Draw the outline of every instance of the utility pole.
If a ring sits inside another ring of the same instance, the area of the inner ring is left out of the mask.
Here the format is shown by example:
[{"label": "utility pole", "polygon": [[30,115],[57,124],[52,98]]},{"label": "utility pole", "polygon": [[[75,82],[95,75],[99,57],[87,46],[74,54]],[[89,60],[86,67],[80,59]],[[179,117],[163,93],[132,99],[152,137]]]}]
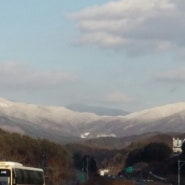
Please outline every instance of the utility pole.
[{"label": "utility pole", "polygon": [[90,168],[90,159],[88,155],[86,159],[86,164],[87,174],[87,178],[89,178]]},{"label": "utility pole", "polygon": [[41,158],[41,166],[44,170],[47,166],[47,153],[45,152],[43,152]]},{"label": "utility pole", "polygon": [[180,185],[180,160],[178,160],[178,185]]},{"label": "utility pole", "polygon": [[[180,185],[180,179],[181,181],[180,176],[180,172],[181,168],[185,163],[185,161],[179,160],[178,161],[178,185]],[[181,165],[181,163],[182,163],[182,164]]]},{"label": "utility pole", "polygon": [[82,171],[86,172],[86,176],[88,180],[90,172],[90,158],[88,155],[84,157],[83,160],[82,167]]}]

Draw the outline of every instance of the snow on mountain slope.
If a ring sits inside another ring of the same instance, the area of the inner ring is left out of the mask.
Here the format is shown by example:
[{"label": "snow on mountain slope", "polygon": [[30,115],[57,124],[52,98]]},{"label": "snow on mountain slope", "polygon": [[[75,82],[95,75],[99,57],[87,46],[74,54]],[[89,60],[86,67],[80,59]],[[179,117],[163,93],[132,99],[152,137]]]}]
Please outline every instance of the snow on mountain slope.
[{"label": "snow on mountain slope", "polygon": [[48,138],[54,140],[61,140],[61,137],[79,137],[88,138],[103,136],[115,136],[120,137],[138,134],[155,131],[160,132],[173,132],[177,131],[183,132],[185,129],[185,103],[181,103],[171,104],[144,110],[133,113],[123,116],[100,116],[93,113],[81,112],[73,111],[68,109],[64,107],[36,105],[32,104],[23,103],[15,102],[0,98],[0,128],[7,128],[5,129],[14,128],[18,131],[20,130],[23,133],[36,137],[41,137]]},{"label": "snow on mountain slope", "polygon": [[[89,136],[93,137],[97,137],[99,135],[104,135],[102,134],[110,135],[112,134],[117,136],[118,137],[128,136],[133,135],[141,134],[151,132],[184,132],[185,128],[185,103],[178,103],[176,104],[171,104],[159,107],[157,107],[129,114],[125,116],[108,117],[102,118],[96,122],[94,124]],[[91,129],[89,128],[88,132]]]},{"label": "snow on mountain slope", "polygon": [[0,115],[5,115],[17,118],[28,120],[32,122],[39,122],[43,120],[49,120],[52,122],[62,123],[62,122],[74,124],[83,123],[89,123],[93,121],[95,121],[100,117],[95,114],[91,113],[83,113],[72,111],[64,107],[50,106],[45,106],[30,104],[14,102],[4,99],[0,98]]},{"label": "snow on mountain slope", "polygon": [[181,103],[171,104],[163,105],[165,106],[160,106],[149,109],[144,110],[137,112],[129,114],[125,116],[120,116],[118,117],[123,118],[129,120],[135,120],[148,121],[148,120],[152,121],[164,118],[180,112],[185,111],[185,103],[183,102]]}]

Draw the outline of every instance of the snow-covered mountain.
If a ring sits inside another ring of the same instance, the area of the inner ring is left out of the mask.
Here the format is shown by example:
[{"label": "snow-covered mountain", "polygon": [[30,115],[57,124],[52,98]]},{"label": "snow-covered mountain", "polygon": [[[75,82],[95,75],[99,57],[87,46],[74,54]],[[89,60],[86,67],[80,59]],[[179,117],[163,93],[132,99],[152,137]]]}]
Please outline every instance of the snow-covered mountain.
[{"label": "snow-covered mountain", "polygon": [[133,135],[145,133],[150,132],[184,132],[185,128],[185,103],[179,103],[166,105],[145,110],[121,116],[103,116],[97,115],[93,113],[81,112],[73,111],[64,107],[50,106],[46,106],[23,103],[15,102],[0,98],[0,128],[13,132],[16,132],[29,135],[33,137],[38,137],[50,139],[56,141],[64,141],[64,137],[67,141],[70,138],[78,138],[107,137],[107,136],[114,137],[120,137]]}]

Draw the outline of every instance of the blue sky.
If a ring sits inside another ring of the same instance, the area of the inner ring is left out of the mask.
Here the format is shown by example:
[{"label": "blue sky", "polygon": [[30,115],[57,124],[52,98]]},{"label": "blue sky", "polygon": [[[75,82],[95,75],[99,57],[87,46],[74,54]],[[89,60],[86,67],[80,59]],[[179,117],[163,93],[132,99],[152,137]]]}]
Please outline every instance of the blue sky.
[{"label": "blue sky", "polygon": [[115,108],[120,108],[129,111],[134,111],[170,103],[185,101],[185,66],[184,62],[185,50],[185,42],[183,38],[185,29],[184,13],[185,5],[184,1],[180,0],[173,1],[173,0],[112,0],[95,0],[91,1],[83,0],[77,2],[73,0],[64,1],[54,0],[33,0],[29,1],[21,0],[17,1],[2,1],[0,8],[0,20],[1,26],[0,33],[0,96],[12,100],[38,104],[51,105],[59,105],[63,106],[76,103]]}]

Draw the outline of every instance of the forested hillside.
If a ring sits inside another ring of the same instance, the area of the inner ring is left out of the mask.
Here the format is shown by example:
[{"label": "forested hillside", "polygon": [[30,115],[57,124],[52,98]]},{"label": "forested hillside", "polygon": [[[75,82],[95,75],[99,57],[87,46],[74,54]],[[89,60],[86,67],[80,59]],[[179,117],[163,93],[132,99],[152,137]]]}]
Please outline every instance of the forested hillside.
[{"label": "forested hillside", "polygon": [[13,133],[9,133],[2,130],[0,130],[0,160],[13,161],[19,162],[27,166],[40,167],[44,169],[46,173],[46,178],[47,184],[53,185],[57,182],[61,182],[66,180],[72,176],[72,161],[71,156],[61,145],[51,142],[47,140],[39,139],[33,139],[27,136]]},{"label": "forested hillside", "polygon": [[[154,134],[149,134],[138,136],[137,137],[133,136],[129,145],[125,147],[124,143],[122,149],[111,149],[108,147],[102,148],[96,144],[96,148],[92,143],[96,141],[91,142],[62,145],[43,139],[34,139],[28,136],[12,133],[7,132],[0,129],[0,160],[13,161],[19,162],[27,166],[40,167],[44,169],[46,173],[46,178],[47,184],[52,185],[69,183],[69,181],[73,181],[75,178],[75,169],[81,171],[84,163],[85,156],[89,156],[89,159],[92,159],[95,168],[97,165],[97,169],[109,167],[112,171],[110,172],[113,173],[118,174],[118,172],[122,171],[126,165],[134,165],[135,161],[137,164],[142,159],[142,160],[151,158],[151,153],[153,155],[147,147],[151,150],[151,143],[162,143],[171,148],[172,139],[172,135]],[[139,151],[149,151],[147,154],[148,158],[140,158],[144,153]],[[128,138],[121,138],[127,142],[128,142]],[[102,143],[106,140],[103,138]],[[112,141],[108,137],[109,142]],[[166,148],[164,147],[160,147],[161,149]],[[154,144],[153,146],[160,146]],[[152,147],[152,151],[153,149],[156,147]],[[146,148],[148,150],[143,150]]]}]

